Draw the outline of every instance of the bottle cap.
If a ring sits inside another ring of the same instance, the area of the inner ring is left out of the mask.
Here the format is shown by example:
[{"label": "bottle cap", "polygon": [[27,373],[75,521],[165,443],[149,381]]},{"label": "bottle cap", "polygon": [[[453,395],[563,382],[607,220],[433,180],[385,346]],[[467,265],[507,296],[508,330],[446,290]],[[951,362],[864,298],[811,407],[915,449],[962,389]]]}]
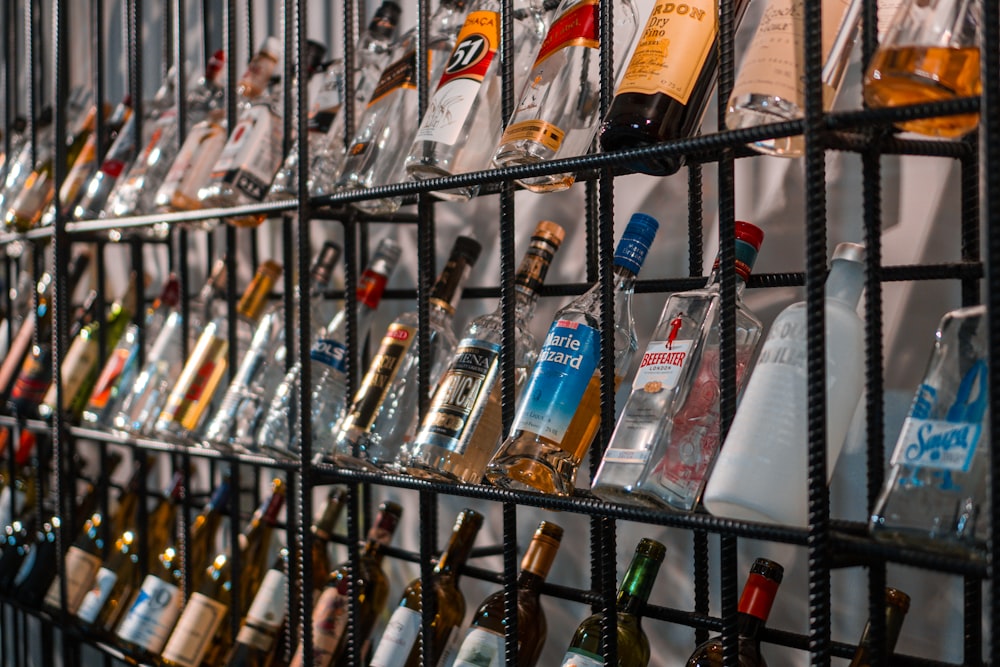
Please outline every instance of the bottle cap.
[{"label": "bottle cap", "polygon": [[276,61],[281,59],[283,52],[283,47],[281,42],[276,36],[268,36],[259,49],[259,53],[269,56]]},{"label": "bottle cap", "polygon": [[653,560],[658,563],[662,563],[665,557],[666,551],[666,547],[660,542],[647,538],[642,538],[637,545],[635,552],[638,555],[642,555]]},{"label": "bottle cap", "polygon": [[[745,281],[749,279],[765,234],[761,228],[749,222],[736,220],[735,225],[735,237],[736,273]],[[719,260],[718,256],[712,270],[717,269]]]},{"label": "bottle cap", "polygon": [[658,229],[659,223],[654,217],[641,213],[633,213],[616,249],[614,259],[615,265],[627,268],[634,274],[638,274]]},{"label": "bottle cap", "polygon": [[338,519],[344,508],[344,501],[348,491],[343,487],[335,486],[330,491],[327,497],[327,501],[320,516],[315,521],[312,527],[312,532],[323,539],[329,539],[335,528]]},{"label": "bottle cap", "polygon": [[398,261],[401,255],[401,248],[398,242],[394,239],[390,237],[385,237],[380,242],[376,249],[374,257],[380,257],[394,268]]},{"label": "bottle cap", "polygon": [[457,517],[452,531],[457,531],[461,526],[469,525],[473,530],[477,531],[481,528],[484,518],[482,514],[470,508],[466,508],[461,511]]},{"label": "bottle cap", "polygon": [[479,256],[482,249],[481,244],[472,237],[464,236],[460,236],[456,238],[452,251],[452,256],[460,256],[464,258],[470,266],[475,264]]},{"label": "bottle cap", "polygon": [[161,304],[171,307],[176,306],[180,300],[180,288],[179,281],[175,273],[171,272],[165,282],[158,298]]},{"label": "bottle cap", "polygon": [[552,522],[541,521],[534,534],[532,540],[523,557],[521,563],[521,569],[544,577],[548,574],[560,544],[564,532],[563,528]]},{"label": "bottle cap", "polygon": [[206,68],[206,77],[210,80],[214,80],[222,70],[225,64],[225,53],[222,49],[215,51],[209,59]]},{"label": "bottle cap", "polygon": [[401,505],[392,501],[385,501],[380,506],[378,514],[369,531],[367,538],[369,542],[377,543],[383,546],[387,546],[391,541],[394,533],[398,525],[403,509]]},{"label": "bottle cap", "polygon": [[832,256],[832,261],[842,260],[860,263],[864,263],[866,255],[866,247],[862,244],[845,242],[837,245]]},{"label": "bottle cap", "polygon": [[311,271],[313,279],[318,283],[325,284],[329,283],[334,269],[341,255],[341,247],[336,243],[332,241],[326,241],[317,255]]},{"label": "bottle cap", "polygon": [[783,576],[783,566],[776,562],[765,558],[757,558],[754,562],[750,570],[750,574],[758,574],[768,579],[777,583],[781,583]]},{"label": "bottle cap", "polygon": [[323,44],[317,41],[309,39],[306,45],[306,53],[307,71],[311,74],[321,70],[324,58],[328,48]]},{"label": "bottle cap", "polygon": [[750,615],[765,621],[768,617],[779,585],[783,576],[783,567],[778,563],[762,558],[757,558],[753,564],[738,604],[738,612]]},{"label": "bottle cap", "polygon": [[555,222],[547,220],[542,220],[537,225],[532,236],[534,238],[540,238],[552,244],[558,248],[561,244],[565,237],[565,231],[563,227]]},{"label": "bottle cap", "polygon": [[885,588],[886,603],[900,609],[903,613],[907,612],[910,606],[910,597],[905,593],[897,589],[890,587]]},{"label": "bottle cap", "polygon": [[401,13],[401,9],[399,5],[391,0],[385,0],[376,11],[369,25],[368,30],[374,37],[382,39],[391,39],[395,33]]}]

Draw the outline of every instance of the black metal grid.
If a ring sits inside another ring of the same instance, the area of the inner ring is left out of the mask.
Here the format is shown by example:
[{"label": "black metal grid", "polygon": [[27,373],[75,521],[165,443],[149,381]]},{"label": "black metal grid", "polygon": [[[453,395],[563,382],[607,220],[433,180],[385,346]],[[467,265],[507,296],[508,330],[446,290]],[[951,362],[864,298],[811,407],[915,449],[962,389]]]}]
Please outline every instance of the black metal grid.
[{"label": "black metal grid", "polygon": [[[467,297],[501,297],[505,341],[513,334],[514,210],[513,179],[574,170],[587,185],[588,283],[598,280],[607,303],[611,293],[610,266],[614,179],[638,155],[684,155],[688,160],[690,278],[639,282],[637,291],[662,292],[700,285],[702,163],[717,164],[722,265],[722,419],[728,425],[735,410],[733,160],[750,155],[743,144],[763,137],[806,135],[805,272],[754,276],[750,286],[804,285],[806,289],[809,363],[809,529],[802,530],[624,507],[598,501],[582,490],[567,499],[475,485],[459,487],[396,476],[338,470],[312,462],[308,419],[302,424],[303,462],[293,465],[258,456],[228,455],[141,439],[124,439],[66,424],[58,414],[52,423],[0,418],[15,434],[25,428],[52,435],[53,478],[63,515],[72,518],[74,474],[67,463],[79,439],[100,443],[102,462],[109,445],[169,455],[187,469],[190,458],[206,458],[231,470],[236,486],[243,468],[285,470],[295,511],[289,511],[288,538],[299,554],[291,569],[297,581],[310,581],[311,512],[311,490],[316,484],[345,483],[349,488],[347,536],[351,566],[357,563],[362,514],[374,485],[419,490],[422,540],[419,553],[392,549],[391,556],[419,562],[426,581],[436,546],[437,494],[449,494],[503,503],[503,573],[466,568],[468,573],[503,585],[509,618],[506,664],[515,664],[517,552],[514,538],[518,504],[591,515],[591,579],[586,590],[546,585],[547,594],[588,603],[606,614],[603,650],[610,665],[616,663],[615,620],[615,521],[633,521],[691,530],[695,537],[695,596],[690,611],[649,606],[647,616],[696,628],[700,640],[710,631],[723,632],[726,665],[736,664],[735,613],[737,591],[736,546],[741,537],[805,545],[809,555],[810,626],[807,636],[770,630],[764,640],[809,651],[811,664],[828,665],[832,656],[849,657],[852,647],[830,640],[831,569],[863,565],[869,569],[870,609],[876,638],[885,632],[880,603],[887,561],[965,576],[965,664],[982,664],[981,582],[988,578],[990,618],[1000,618],[1000,596],[995,575],[998,489],[991,485],[990,547],[986,559],[955,557],[871,542],[862,525],[830,520],[826,478],[823,295],[826,258],[824,153],[831,150],[860,153],[865,176],[867,434],[869,442],[881,442],[883,429],[882,283],[897,280],[961,280],[963,304],[979,303],[979,279],[986,277],[991,357],[999,353],[1000,236],[996,232],[1000,205],[1000,10],[994,2],[983,2],[983,97],[894,109],[822,113],[819,3],[805,3],[807,93],[804,119],[743,130],[721,131],[651,147],[400,184],[309,200],[305,191],[308,142],[300,142],[298,201],[242,207],[238,211],[282,215],[285,266],[297,261],[301,293],[308,292],[310,219],[334,220],[343,225],[347,284],[354,284],[359,270],[354,258],[367,252],[367,221],[418,224],[418,287],[388,297],[417,298],[421,332],[427,330],[427,297],[435,272],[433,190],[475,184],[500,197],[500,287],[467,291]],[[962,166],[962,262],[938,265],[882,266],[880,154],[932,155],[955,158]],[[9,126],[19,101],[14,83],[22,61],[30,83],[22,105],[33,119],[47,90],[55,101],[68,99],[68,0],[21,0],[4,3],[5,124]],[[171,260],[183,283],[182,310],[188,311],[187,231],[180,223],[237,213],[219,210],[74,224],[57,215],[55,226],[21,235],[0,234],[3,247],[25,242],[37,251],[29,269],[23,259],[5,259],[8,281],[19,268],[40,274],[39,251],[51,241],[56,267],[67,266],[72,244],[92,241],[109,227],[143,227],[162,220],[172,223]],[[252,51],[255,18],[248,2],[204,0],[204,51],[210,52],[211,23],[221,22],[227,65],[229,127],[235,126],[236,43],[240,40],[236,5],[244,8],[242,47]],[[961,142],[945,143],[897,139],[887,129],[893,120],[982,111],[980,134]],[[286,48],[285,81],[301,71],[308,0],[286,0],[282,6]],[[125,0],[125,24],[130,54],[129,87],[141,119],[143,3]],[[53,657],[52,627],[65,625],[65,611],[56,619],[3,598],[2,639],[18,636],[34,617],[44,619],[43,659]],[[734,2],[721,0],[719,12],[719,99],[724,110],[734,71]],[[176,0],[169,5],[164,54],[184,81],[186,2]],[[374,218],[353,212],[347,202],[391,195],[416,199],[417,213]],[[708,616],[708,533],[720,534],[722,618]],[[64,350],[69,308],[65,273],[58,270],[53,348],[56,368]],[[362,359],[352,289],[346,290],[351,392],[357,384]],[[40,83],[46,50],[39,37],[43,6],[52,16],[53,82]],[[235,315],[237,230],[227,226],[224,242],[229,272],[229,316]],[[343,0],[345,63],[351,63],[361,7]],[[305,102],[299,91],[289,90],[285,98],[286,137],[294,122],[305,137]],[[882,484],[884,462],[880,448],[868,452],[868,497],[870,506]],[[513,418],[513,357],[503,354],[504,424]],[[79,644],[91,642],[66,628],[61,647],[66,664],[80,664]],[[876,5],[865,5],[864,62],[875,52]],[[293,597],[292,619],[308,619],[311,611],[311,587],[302,585]],[[417,0],[418,59],[425,53],[430,2]],[[97,99],[105,87],[100,39],[91,37]],[[512,37],[512,0],[502,0],[501,55]],[[610,49],[602,50],[602,112],[610,102]],[[508,113],[514,104],[510,63],[504,56],[503,110]],[[600,444],[608,441],[613,420],[613,400],[604,400]],[[611,7],[601,5],[601,42],[612,42]],[[604,398],[613,396],[611,356],[602,357]],[[181,518],[182,551],[189,528],[191,493],[185,493]],[[544,295],[579,294],[588,284],[549,286]],[[420,111],[427,105],[426,68],[418,65]],[[55,103],[56,136],[66,135],[66,109]],[[611,316],[604,308],[601,348],[610,350]],[[89,0],[94,23],[102,23],[106,0]],[[307,661],[311,652],[311,624],[300,622]],[[1000,647],[994,631],[984,660],[995,663]],[[66,174],[58,145],[55,178],[56,192]],[[301,309],[297,330],[309,331],[309,309]],[[108,662],[120,656],[112,646],[96,645]],[[308,360],[308,340],[295,345],[298,360]],[[1000,387],[1000,370],[991,366],[990,388]],[[30,647],[19,644],[13,651],[23,664]],[[309,392],[301,392],[300,414],[308,414]],[[134,268],[143,268],[139,244],[132,253]],[[979,244],[981,217],[986,241],[985,262]],[[434,610],[426,603],[422,622],[427,629]],[[895,655],[902,664],[935,664]],[[993,480],[1000,471],[996,456],[990,459]],[[419,383],[427,387],[429,369],[421,368]],[[349,138],[354,119],[348,109],[345,131]],[[309,363],[303,363],[302,383],[309,383]],[[1000,428],[996,410],[991,410],[991,428]],[[98,136],[104,137],[104,118],[98,114]],[[360,647],[351,642],[349,652],[356,661]],[[982,199],[979,193],[979,166],[984,171]],[[237,493],[229,512],[239,517]],[[595,446],[591,463],[596,466],[601,448]],[[5,465],[13,470],[13,449]],[[285,295],[294,286],[287,277]],[[234,520],[232,539],[241,525]]]}]

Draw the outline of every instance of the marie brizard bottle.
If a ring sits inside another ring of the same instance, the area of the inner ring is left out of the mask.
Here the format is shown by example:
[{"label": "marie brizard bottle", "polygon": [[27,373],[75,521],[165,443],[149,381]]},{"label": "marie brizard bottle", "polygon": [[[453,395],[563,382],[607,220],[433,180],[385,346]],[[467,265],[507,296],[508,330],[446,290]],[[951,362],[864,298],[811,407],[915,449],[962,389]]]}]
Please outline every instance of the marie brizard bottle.
[{"label": "marie brizard bottle", "polygon": [[[783,567],[779,564],[763,558],[757,558],[752,566],[738,605],[738,664],[742,667],[765,667],[766,663],[760,651],[760,637],[764,629],[776,594],[783,577]],[[685,663],[685,667],[721,667],[723,663],[723,645],[721,637],[713,637],[697,647]]]},{"label": "marie brizard bottle", "polygon": [[437,664],[446,646],[463,621],[465,614],[465,599],[457,585],[460,572],[471,551],[476,536],[483,522],[483,516],[475,510],[465,509],[458,516],[449,542],[433,570],[433,594],[436,598],[435,617],[432,623],[433,632],[431,641],[421,635],[421,579],[417,578],[408,585],[403,594],[399,605],[393,613],[370,662],[370,667],[418,667],[421,663],[421,640],[425,651],[429,651],[433,664]]},{"label": "marie brizard bottle", "polygon": [[452,327],[452,318],[464,284],[481,250],[480,244],[470,237],[458,236],[450,255],[429,296],[429,328],[430,358],[420,359],[417,340],[419,334],[417,312],[408,312],[398,317],[388,328],[351,405],[333,429],[333,441],[328,450],[317,455],[340,466],[367,469],[393,466],[405,438],[413,435],[418,415],[418,364],[424,364],[430,369],[429,378],[430,388],[434,386],[454,352],[458,342]]},{"label": "marie brizard bottle", "polygon": [[[616,599],[617,624],[618,667],[647,667],[650,659],[650,651],[648,639],[641,625],[641,614],[648,599],[666,551],[661,543],[644,537],[637,545],[634,556],[624,577]],[[561,664],[562,667],[602,667],[605,663],[601,653],[603,616],[600,612],[584,620],[574,634]]]},{"label": "marie brizard bottle", "polygon": [[[386,607],[390,590],[389,580],[381,565],[385,549],[390,543],[398,525],[403,510],[402,506],[394,502],[388,501],[382,503],[367,536],[367,541],[357,560],[358,574],[352,575],[348,562],[329,573],[323,589],[316,598],[312,615],[313,633],[313,667],[326,667],[343,664],[346,655],[350,584],[352,577],[358,594],[358,616],[359,626],[354,632],[355,648],[359,651],[368,640],[377,620]],[[303,651],[300,645],[288,667],[303,667]]]},{"label": "marie brizard bottle", "polygon": [[[601,376],[599,366],[601,351],[601,285],[597,284],[556,313],[521,398],[510,433],[488,465],[486,475],[493,485],[565,495],[572,493],[578,467],[599,430],[601,415]],[[635,280],[658,228],[658,222],[646,214],[634,213],[619,241],[614,257],[612,305],[614,309],[614,384],[616,388],[627,374],[638,345],[631,306]]]},{"label": "marie brizard bottle", "polygon": [[245,291],[237,306],[237,320],[231,323],[224,317],[218,317],[205,328],[185,364],[176,384],[172,389],[154,426],[155,433],[174,439],[186,440],[195,438],[206,416],[210,413],[228,366],[229,327],[235,327],[236,357],[241,358],[250,344],[256,324],[267,306],[269,293],[282,272],[280,265],[267,259],[260,265],[254,278]]},{"label": "marie brizard bottle", "polygon": [[[895,648],[905,617],[910,605],[910,597],[902,591],[891,587],[885,587],[885,632],[883,649],[880,655],[883,664],[887,664]],[[871,619],[866,624],[854,655],[848,667],[871,667],[872,659],[871,655],[873,639],[871,635]]]},{"label": "marie brizard bottle", "polygon": [[[541,521],[521,561],[521,570],[517,582],[518,667],[533,667],[538,662],[547,634],[547,621],[540,599],[540,590],[554,560],[563,535],[563,528],[550,522]],[[469,627],[455,657],[453,667],[497,666],[503,663],[505,652],[505,592],[501,590],[489,595],[474,613]]]},{"label": "marie brizard bottle", "polygon": [[221,664],[225,667],[270,667],[274,662],[274,657],[279,645],[278,635],[284,624],[287,613],[288,587],[288,570],[289,550],[283,547],[279,551],[271,567],[265,575],[235,639],[232,649]]},{"label": "marie brizard bottle", "polygon": [[[472,483],[481,481],[487,464],[503,438],[501,398],[500,361],[502,334],[502,311],[498,310],[474,319],[467,327],[458,347],[433,395],[430,405],[415,438],[401,450],[398,463],[416,476]],[[515,314],[514,328],[515,388],[521,390],[538,353],[538,346],[529,326],[548,268],[564,237],[564,229],[554,222],[541,221],[536,228],[514,280]]]},{"label": "marie brizard bottle", "polygon": [[[718,3],[712,0],[692,0],[686,3],[664,2],[655,4],[601,126],[600,140],[605,151],[643,147],[694,135],[698,130],[718,73]],[[680,154],[634,160],[626,165],[633,170],[654,175],[668,175],[676,172],[684,162]],[[734,9],[735,31],[750,0],[736,0]]]}]

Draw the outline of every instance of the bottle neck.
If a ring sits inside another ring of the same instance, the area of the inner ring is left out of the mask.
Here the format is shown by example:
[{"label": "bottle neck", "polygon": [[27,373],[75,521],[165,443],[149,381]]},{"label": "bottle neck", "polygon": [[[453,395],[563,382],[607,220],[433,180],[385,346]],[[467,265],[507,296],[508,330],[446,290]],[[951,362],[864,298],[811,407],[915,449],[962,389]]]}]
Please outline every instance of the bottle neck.
[{"label": "bottle neck", "polygon": [[436,577],[451,577],[457,581],[461,570],[468,558],[474,542],[475,537],[481,524],[481,521],[470,520],[470,516],[465,516],[455,527],[448,544],[435,566],[434,571]]},{"label": "bottle neck", "polygon": [[[717,292],[721,289],[721,272],[718,266],[718,261],[710,273],[706,288],[711,289]],[[736,278],[736,295],[738,300],[741,299],[746,287],[746,282],[743,276],[737,271]]]},{"label": "bottle neck", "polygon": [[617,608],[620,613],[635,615],[640,615],[650,595],[660,563],[656,560],[642,554],[636,554],[625,576],[617,597]]},{"label": "bottle neck", "polygon": [[840,301],[852,309],[856,309],[861,297],[864,286],[864,265],[859,262],[844,260],[834,260],[833,264],[825,285],[825,298]]}]

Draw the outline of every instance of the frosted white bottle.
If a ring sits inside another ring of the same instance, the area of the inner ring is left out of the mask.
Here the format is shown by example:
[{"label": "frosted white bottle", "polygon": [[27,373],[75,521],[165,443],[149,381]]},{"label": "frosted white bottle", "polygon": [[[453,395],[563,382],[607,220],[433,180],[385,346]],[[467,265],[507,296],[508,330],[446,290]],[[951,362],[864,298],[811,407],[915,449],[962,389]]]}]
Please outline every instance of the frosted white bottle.
[{"label": "frosted white bottle", "polygon": [[[702,497],[705,508],[716,516],[805,527],[808,523],[807,480],[807,394],[806,303],[802,301],[786,308],[773,323]],[[853,415],[863,390],[864,368],[864,342],[863,323],[856,311],[863,288],[864,246],[844,242],[836,247],[825,291],[827,426],[827,484],[833,473]]]}]

